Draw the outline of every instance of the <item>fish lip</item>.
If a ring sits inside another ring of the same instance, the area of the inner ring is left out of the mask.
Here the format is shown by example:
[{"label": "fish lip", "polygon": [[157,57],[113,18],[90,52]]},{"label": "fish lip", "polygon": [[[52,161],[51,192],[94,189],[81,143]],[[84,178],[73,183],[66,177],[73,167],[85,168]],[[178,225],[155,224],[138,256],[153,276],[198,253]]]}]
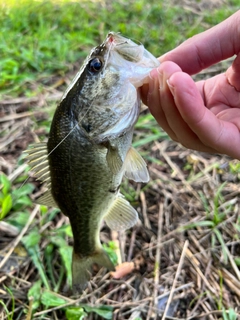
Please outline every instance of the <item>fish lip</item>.
[{"label": "fish lip", "polygon": [[107,35],[107,36],[104,42],[106,46],[119,46],[127,43],[131,43],[131,39],[127,38],[123,36],[122,36],[120,32],[116,32],[110,31]]}]

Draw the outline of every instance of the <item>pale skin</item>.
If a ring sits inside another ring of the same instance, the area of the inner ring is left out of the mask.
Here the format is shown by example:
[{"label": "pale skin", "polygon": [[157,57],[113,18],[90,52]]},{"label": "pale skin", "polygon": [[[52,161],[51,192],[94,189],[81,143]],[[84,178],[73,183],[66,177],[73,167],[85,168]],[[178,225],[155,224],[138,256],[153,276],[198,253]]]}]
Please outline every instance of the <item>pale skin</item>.
[{"label": "pale skin", "polygon": [[[187,40],[178,47],[159,58],[161,62],[160,67],[151,71],[149,84],[142,87],[141,93],[143,101],[147,105],[159,124],[169,135],[172,139],[180,143],[187,148],[212,153],[221,153],[240,160],[240,10],[221,23],[210,29]],[[190,76],[220,61],[235,55],[235,59],[226,72],[205,80],[194,82]]]}]

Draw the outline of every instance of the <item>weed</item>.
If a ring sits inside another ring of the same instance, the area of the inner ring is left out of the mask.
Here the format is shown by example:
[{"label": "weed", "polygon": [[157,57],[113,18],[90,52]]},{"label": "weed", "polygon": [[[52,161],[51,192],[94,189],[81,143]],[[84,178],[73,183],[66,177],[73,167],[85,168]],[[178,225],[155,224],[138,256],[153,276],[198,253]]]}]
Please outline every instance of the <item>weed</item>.
[{"label": "weed", "polygon": [[213,209],[210,211],[211,205],[201,191],[200,194],[199,192],[204,207],[206,211],[206,220],[199,221],[185,225],[184,227],[179,228],[179,230],[186,230],[199,227],[207,227],[210,229],[211,241],[211,245],[213,249],[216,244],[216,240],[219,242],[222,248],[223,260],[226,265],[228,261],[228,251],[224,240],[222,234],[219,230],[220,226],[223,227],[225,222],[224,222],[228,213],[232,209],[231,205],[227,210],[221,212],[220,206],[223,201],[222,193],[221,193],[225,185],[225,183],[218,188],[213,200]]},{"label": "weed", "polygon": [[0,305],[2,305],[6,313],[7,319],[8,320],[13,320],[14,313],[15,307],[15,300],[14,296],[12,292],[9,288],[5,287],[5,288],[10,296],[11,296],[12,305],[12,309],[10,312],[4,302],[0,300]]},{"label": "weed", "polygon": [[118,261],[118,257],[117,256],[116,251],[118,248],[115,243],[114,241],[109,241],[107,244],[103,244],[103,247],[105,251],[106,251],[114,265],[117,265]]},{"label": "weed", "polygon": [[27,207],[32,205],[32,202],[29,196],[32,192],[34,188],[32,184],[29,183],[20,188],[17,188],[13,190],[12,185],[12,184],[9,180],[4,174],[0,174],[0,220],[1,220],[12,210],[13,212],[20,211]]},{"label": "weed", "polygon": [[222,312],[223,318],[223,320],[236,320],[238,319],[238,315],[237,314],[233,308],[231,308],[227,310],[224,307],[223,310],[223,314]]}]

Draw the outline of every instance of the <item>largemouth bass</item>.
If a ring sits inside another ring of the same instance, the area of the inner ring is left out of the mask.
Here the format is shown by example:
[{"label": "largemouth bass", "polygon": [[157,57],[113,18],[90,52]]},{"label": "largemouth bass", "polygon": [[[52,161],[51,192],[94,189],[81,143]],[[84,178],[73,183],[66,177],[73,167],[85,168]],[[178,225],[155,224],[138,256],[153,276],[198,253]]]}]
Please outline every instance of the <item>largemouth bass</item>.
[{"label": "largemouth bass", "polygon": [[142,44],[137,44],[117,33],[110,32],[103,43],[92,50],[88,56],[66,92],[56,110],[52,122],[48,142],[33,145],[27,150],[29,161],[38,179],[47,182],[47,191],[38,199],[38,203],[49,206],[58,207],[69,218],[73,232],[74,244],[72,262],[73,290],[79,292],[83,291],[90,277],[91,264],[96,263],[114,271],[114,266],[101,245],[99,235],[101,224],[103,218],[111,229],[124,230],[133,226],[138,221],[138,213],[120,193],[119,189],[123,176],[138,182],[147,182],[149,178],[147,167],[144,161],[137,151],[131,147],[134,125],[138,118],[140,110],[140,101],[138,89],[143,83],[147,82],[149,72],[159,65],[159,61],[146,50]]}]

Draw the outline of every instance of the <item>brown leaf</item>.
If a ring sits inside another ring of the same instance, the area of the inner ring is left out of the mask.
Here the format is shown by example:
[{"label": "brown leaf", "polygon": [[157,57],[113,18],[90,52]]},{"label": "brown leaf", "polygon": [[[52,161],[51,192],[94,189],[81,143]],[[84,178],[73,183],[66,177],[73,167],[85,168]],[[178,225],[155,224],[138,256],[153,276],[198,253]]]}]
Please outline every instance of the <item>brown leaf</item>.
[{"label": "brown leaf", "polygon": [[125,262],[121,264],[117,266],[116,265],[116,270],[117,271],[111,272],[111,276],[116,279],[120,279],[125,276],[132,272],[135,269],[134,262]]}]

